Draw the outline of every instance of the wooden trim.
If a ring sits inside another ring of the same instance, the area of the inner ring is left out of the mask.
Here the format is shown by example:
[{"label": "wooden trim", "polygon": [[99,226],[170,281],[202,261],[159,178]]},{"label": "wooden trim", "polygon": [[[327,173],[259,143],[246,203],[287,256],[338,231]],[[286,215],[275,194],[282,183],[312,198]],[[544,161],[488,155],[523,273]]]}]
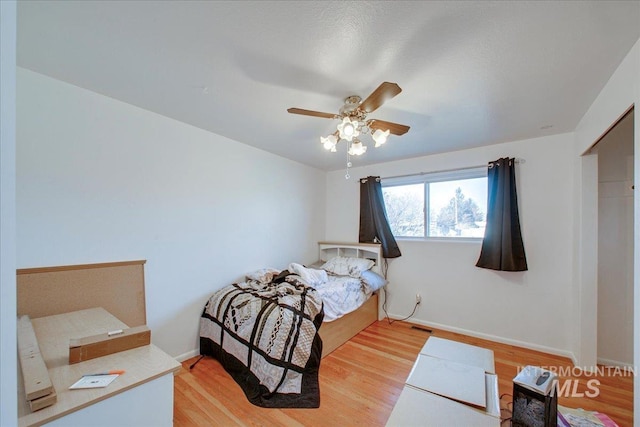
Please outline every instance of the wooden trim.
[{"label": "wooden trim", "polygon": [[151,332],[147,326],[144,325],[122,330],[118,335],[111,336],[106,332],[100,334],[79,338],[73,338],[69,340],[69,365],[111,354],[147,345],[151,343]]},{"label": "wooden trim", "polygon": [[581,155],[586,155],[591,154],[592,151],[602,139],[606,137],[608,133],[624,119],[630,112],[634,110],[636,104],[631,104],[623,113],[616,118],[610,126],[606,128],[604,132],[597,138],[595,140]]},{"label": "wooden trim", "polygon": [[47,368],[40,350],[34,329],[29,316],[22,316],[18,318],[17,327],[17,337],[19,360],[21,366],[25,395],[27,400],[30,401],[50,395],[54,391]]},{"label": "wooden trim", "polygon": [[71,265],[59,266],[41,267],[17,269],[16,271],[17,275],[53,272],[64,271],[79,270],[112,267],[116,267],[132,265],[144,265],[147,260],[134,260],[132,261],[125,261],[115,262],[99,263],[85,264]]},{"label": "wooden trim", "polygon": [[29,401],[29,406],[32,412],[34,412],[52,405],[57,402],[57,394],[54,389],[49,395],[48,395]]}]

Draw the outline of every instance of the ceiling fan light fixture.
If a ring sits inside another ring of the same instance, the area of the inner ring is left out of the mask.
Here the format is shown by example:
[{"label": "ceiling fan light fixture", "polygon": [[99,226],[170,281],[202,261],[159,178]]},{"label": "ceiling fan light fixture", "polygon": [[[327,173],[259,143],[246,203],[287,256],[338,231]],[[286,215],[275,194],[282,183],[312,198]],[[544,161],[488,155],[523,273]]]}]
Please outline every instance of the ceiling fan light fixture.
[{"label": "ceiling fan light fixture", "polygon": [[357,139],[355,139],[351,144],[349,149],[348,152],[349,155],[354,155],[359,156],[365,153],[367,149],[367,147],[363,145],[361,141]]},{"label": "ceiling fan light fixture", "polygon": [[350,117],[344,117],[341,123],[336,127],[339,133],[339,137],[346,140],[351,142],[355,136],[356,138],[360,133],[358,129],[359,124],[357,120],[352,121]]},{"label": "ceiling fan light fixture", "polygon": [[324,148],[329,151],[334,152],[336,151],[336,145],[338,141],[336,136],[332,134],[328,136],[320,138]]},{"label": "ceiling fan light fixture", "polygon": [[386,143],[387,140],[390,133],[390,130],[382,131],[384,130],[378,129],[372,134],[372,138],[375,142],[375,146],[376,148]]}]

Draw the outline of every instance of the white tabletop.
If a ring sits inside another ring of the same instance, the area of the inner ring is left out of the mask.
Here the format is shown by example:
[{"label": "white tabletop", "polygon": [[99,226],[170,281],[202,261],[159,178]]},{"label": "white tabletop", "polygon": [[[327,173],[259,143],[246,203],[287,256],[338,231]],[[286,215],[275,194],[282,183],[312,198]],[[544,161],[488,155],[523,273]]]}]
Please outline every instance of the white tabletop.
[{"label": "white tabletop", "polygon": [[494,356],[493,351],[483,348],[467,344],[431,336],[428,338],[420,353],[438,358],[460,363],[479,367],[488,373],[495,373]]},{"label": "white tabletop", "polygon": [[500,418],[488,415],[471,407],[437,395],[406,385],[403,390],[386,424],[387,427],[438,426],[462,426],[485,427],[500,427]]},{"label": "white tabletop", "polygon": [[477,407],[486,408],[486,402],[485,373],[482,368],[420,354],[405,384],[465,403],[471,404]]}]

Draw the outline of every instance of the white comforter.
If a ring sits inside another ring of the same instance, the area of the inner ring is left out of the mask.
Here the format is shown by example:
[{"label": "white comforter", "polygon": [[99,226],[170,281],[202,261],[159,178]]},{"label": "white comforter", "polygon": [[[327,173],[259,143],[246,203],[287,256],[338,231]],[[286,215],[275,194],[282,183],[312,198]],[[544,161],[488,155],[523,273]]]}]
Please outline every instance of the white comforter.
[{"label": "white comforter", "polygon": [[329,274],[323,270],[307,268],[299,264],[292,263],[287,270],[301,277],[302,281],[315,288],[323,300],[324,312],[324,321],[329,322],[337,319],[357,309],[371,296],[372,292],[370,288],[362,282],[361,278],[355,278],[348,276],[340,276]]}]

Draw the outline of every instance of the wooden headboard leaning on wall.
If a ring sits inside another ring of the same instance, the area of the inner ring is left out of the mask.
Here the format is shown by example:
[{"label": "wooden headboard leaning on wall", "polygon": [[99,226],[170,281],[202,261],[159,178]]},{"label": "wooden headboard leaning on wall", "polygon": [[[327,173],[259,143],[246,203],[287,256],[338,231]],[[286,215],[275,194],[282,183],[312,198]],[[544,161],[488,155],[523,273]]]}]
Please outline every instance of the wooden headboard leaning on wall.
[{"label": "wooden headboard leaning on wall", "polygon": [[17,316],[29,315],[31,319],[97,307],[102,307],[130,327],[146,325],[146,316],[144,270],[145,260],[35,268],[17,269]]}]

